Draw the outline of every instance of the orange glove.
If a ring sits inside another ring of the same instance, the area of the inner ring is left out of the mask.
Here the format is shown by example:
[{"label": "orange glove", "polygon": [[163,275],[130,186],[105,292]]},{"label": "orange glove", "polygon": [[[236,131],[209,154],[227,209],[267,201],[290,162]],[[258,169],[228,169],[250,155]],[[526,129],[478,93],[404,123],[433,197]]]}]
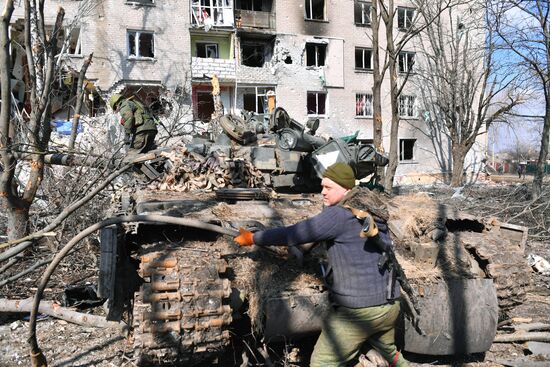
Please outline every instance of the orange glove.
[{"label": "orange glove", "polygon": [[240,234],[240,235],[234,238],[234,241],[238,243],[241,246],[250,246],[254,245],[253,234],[253,233],[241,227],[239,230]]}]

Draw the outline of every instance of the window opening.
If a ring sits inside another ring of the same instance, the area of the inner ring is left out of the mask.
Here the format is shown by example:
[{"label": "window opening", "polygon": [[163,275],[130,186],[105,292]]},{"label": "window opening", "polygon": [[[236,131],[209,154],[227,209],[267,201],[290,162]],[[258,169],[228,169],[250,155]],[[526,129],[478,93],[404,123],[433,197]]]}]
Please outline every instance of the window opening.
[{"label": "window opening", "polygon": [[129,56],[133,57],[144,58],[154,58],[154,35],[152,32],[132,31],[128,31],[128,40]]},{"label": "window opening", "polygon": [[196,25],[204,25],[205,27],[216,26],[229,26],[233,25],[233,16],[224,18],[224,15],[233,14],[233,2],[230,0],[192,0],[191,8],[192,16],[192,23]]},{"label": "window opening", "polygon": [[322,92],[307,92],[307,111],[308,115],[316,115],[321,116],[326,114],[326,93]]},{"label": "window opening", "polygon": [[371,49],[361,48],[356,48],[355,51],[355,68],[361,70],[371,70],[372,68],[372,51]]},{"label": "window opening", "polygon": [[409,52],[403,52],[399,53],[398,61],[398,65],[399,71],[401,73],[408,73],[413,71],[414,60],[415,58],[415,53]]},{"label": "window opening", "polygon": [[246,88],[243,93],[243,110],[254,112],[260,114],[266,113],[268,109],[267,96],[267,91],[273,91],[273,87],[256,87],[252,88]]},{"label": "window opening", "polygon": [[415,159],[414,152],[415,151],[416,139],[400,139],[399,150],[399,160],[402,161],[411,161]]},{"label": "window opening", "polygon": [[412,26],[413,18],[414,20],[415,9],[409,8],[398,7],[397,9],[398,17],[398,28],[401,29],[406,30],[411,28]]},{"label": "window opening", "polygon": [[326,45],[317,43],[306,43],[306,66],[317,66],[315,67],[325,66],[326,50]]},{"label": "window opening", "polygon": [[219,58],[218,45],[217,43],[211,43],[197,42],[196,45],[196,56],[200,58]]},{"label": "window opening", "polygon": [[371,18],[372,6],[370,2],[360,0],[356,0],[354,7],[354,14],[355,24],[362,25],[371,25]]},{"label": "window opening", "polygon": [[411,118],[416,117],[415,98],[415,96],[411,96],[403,95],[399,97],[399,115],[400,117],[404,117]]},{"label": "window opening", "polygon": [[203,121],[210,121],[211,117],[215,110],[214,105],[213,99],[211,93],[207,92],[197,92],[197,118]]},{"label": "window opening", "polygon": [[70,32],[69,36],[68,45],[68,54],[71,55],[82,55],[81,44],[81,35],[80,28],[73,28]]},{"label": "window opening", "polygon": [[371,117],[373,116],[373,98],[372,94],[356,94],[356,116]]},{"label": "window opening", "polygon": [[325,1],[323,0],[305,0],[306,19],[311,20],[324,20],[325,18]]},{"label": "window opening", "polygon": [[244,43],[241,48],[242,50],[242,65],[253,67],[262,67],[265,62],[265,53],[266,49],[264,44],[250,43]]},{"label": "window opening", "polygon": [[262,11],[262,0],[237,0],[236,3],[236,9],[254,11]]}]

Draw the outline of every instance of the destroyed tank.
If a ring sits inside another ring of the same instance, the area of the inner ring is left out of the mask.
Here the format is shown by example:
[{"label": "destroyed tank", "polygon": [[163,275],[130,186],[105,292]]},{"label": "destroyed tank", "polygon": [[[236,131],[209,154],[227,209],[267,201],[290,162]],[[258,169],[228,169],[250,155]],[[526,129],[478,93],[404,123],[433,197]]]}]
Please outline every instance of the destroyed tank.
[{"label": "destroyed tank", "polygon": [[[330,305],[318,264],[324,260],[323,246],[240,248],[227,236],[205,230],[155,223],[105,227],[101,233],[99,296],[108,299],[108,319],[120,319],[126,310],[132,318],[134,347],[144,365],[174,363],[189,365],[212,362],[226,349],[245,319],[255,334],[263,336],[265,342],[287,340],[318,333]],[[320,182],[324,169],[336,162],[346,162],[353,167],[359,180],[374,176],[365,186],[376,186],[376,169],[387,164],[387,159],[371,145],[360,142],[354,137],[327,139],[315,135],[319,121],[314,119],[304,126],[288,116],[284,109],[278,107],[266,120],[225,115],[213,122],[211,138],[200,137],[185,145],[149,152],[140,159],[140,180],[121,191],[111,210],[113,215],[152,214],[195,219],[224,228],[229,234],[242,227],[252,230],[292,224],[321,211]],[[418,300],[419,315],[414,315],[409,296],[404,319],[399,334],[403,336],[400,342],[405,351],[434,355],[483,352],[489,349],[496,332],[498,318],[523,297],[525,265],[513,263],[511,254],[523,251],[527,233],[525,228],[453,211],[421,194],[395,197],[379,194],[389,213],[389,224],[398,258]]]}]

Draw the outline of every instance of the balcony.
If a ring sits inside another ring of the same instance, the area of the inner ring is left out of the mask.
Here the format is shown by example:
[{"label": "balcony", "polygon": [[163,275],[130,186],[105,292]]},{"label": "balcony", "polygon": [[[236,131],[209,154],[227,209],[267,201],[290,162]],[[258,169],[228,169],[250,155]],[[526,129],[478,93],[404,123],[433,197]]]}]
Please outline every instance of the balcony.
[{"label": "balcony", "polygon": [[236,26],[239,28],[257,28],[269,30],[275,30],[275,14],[272,12],[260,11],[246,10],[236,9],[235,12]]},{"label": "balcony", "polygon": [[206,58],[192,57],[192,79],[202,79],[205,75],[210,77],[215,73],[221,81],[235,81],[235,59],[222,59]]},{"label": "balcony", "polygon": [[233,4],[232,0],[225,1],[207,0],[193,0],[191,6],[191,19],[193,27],[203,27],[207,31],[213,27],[233,27],[234,23],[233,8]]}]

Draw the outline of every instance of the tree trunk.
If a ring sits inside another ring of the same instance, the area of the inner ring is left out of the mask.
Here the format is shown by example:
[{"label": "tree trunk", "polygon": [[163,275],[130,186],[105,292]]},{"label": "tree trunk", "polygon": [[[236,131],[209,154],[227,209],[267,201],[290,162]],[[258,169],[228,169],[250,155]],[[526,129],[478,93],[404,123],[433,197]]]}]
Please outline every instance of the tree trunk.
[{"label": "tree trunk", "polygon": [[380,64],[379,55],[380,51],[379,38],[379,26],[380,22],[378,16],[378,9],[377,0],[372,3],[371,25],[372,31],[372,50],[373,72],[373,85],[372,89],[373,97],[373,144],[378,151],[383,151],[382,132],[382,119],[381,96],[381,86],[383,77],[380,73]]},{"label": "tree trunk", "polygon": [[535,174],[532,186],[533,197],[536,198],[540,197],[542,190],[543,180],[545,172],[545,167],[548,154],[550,133],[550,100],[546,100],[546,106],[545,115],[543,129],[541,139],[541,145]]},{"label": "tree trunk", "polygon": [[85,77],[86,72],[92,60],[93,54],[92,52],[85,61],[82,66],[80,71],[77,84],[77,88],[76,103],[73,118],[70,140],[69,141],[69,150],[74,150],[75,143],[77,134],[80,115],[81,110],[83,101],[84,93],[84,89],[83,85]]},{"label": "tree trunk", "polygon": [[[13,0],[7,0],[4,5],[1,16],[0,41],[0,80],[1,100],[5,102],[0,104],[0,155],[3,169],[0,175],[0,202],[2,210],[7,210],[10,205],[14,200],[14,192],[12,187],[15,168],[14,160],[10,150],[12,144],[10,134],[11,110],[11,80],[10,78],[11,66],[9,50],[10,41],[9,36],[9,26],[14,7]],[[8,223],[8,238],[13,239],[15,235],[10,236],[10,228],[15,228]]]},{"label": "tree trunk", "polygon": [[398,109],[399,103],[399,92],[397,84],[397,68],[396,64],[397,54],[395,47],[393,31],[394,13],[393,1],[390,0],[387,7],[388,11],[387,18],[384,19],[386,28],[386,38],[388,58],[388,63],[390,86],[391,125],[389,159],[389,163],[386,171],[386,175],[384,183],[384,190],[389,193],[393,190],[393,183],[398,164],[398,146],[399,142],[398,138],[399,126],[399,113]]},{"label": "tree trunk", "polygon": [[[373,72],[373,85],[372,89],[373,99],[373,144],[377,150],[381,153],[385,151],[383,144],[383,126],[382,117],[381,94],[381,87],[384,75],[381,73],[380,60],[380,55],[379,32],[380,23],[377,0],[372,2],[371,22],[372,36],[372,50]],[[385,171],[384,167],[377,167],[376,175],[381,182],[385,176]]]},{"label": "tree trunk", "polygon": [[8,217],[7,230],[8,240],[14,240],[26,236],[28,232],[29,211],[30,207],[25,207],[13,208],[13,207],[6,211]]},{"label": "tree trunk", "polygon": [[452,166],[451,187],[459,187],[463,185],[464,173],[463,175],[465,158],[466,152],[470,149],[457,145],[453,144],[452,151],[452,160],[453,158]]}]

